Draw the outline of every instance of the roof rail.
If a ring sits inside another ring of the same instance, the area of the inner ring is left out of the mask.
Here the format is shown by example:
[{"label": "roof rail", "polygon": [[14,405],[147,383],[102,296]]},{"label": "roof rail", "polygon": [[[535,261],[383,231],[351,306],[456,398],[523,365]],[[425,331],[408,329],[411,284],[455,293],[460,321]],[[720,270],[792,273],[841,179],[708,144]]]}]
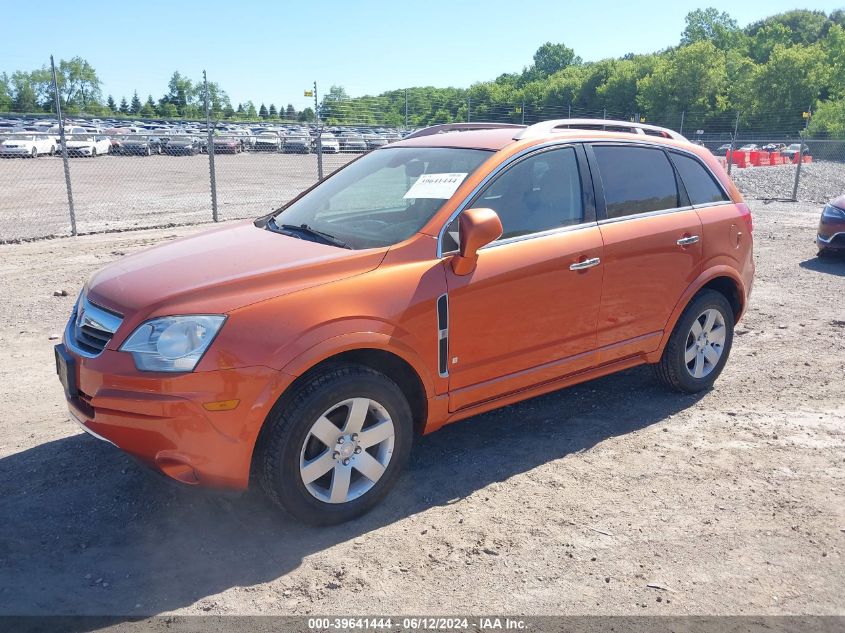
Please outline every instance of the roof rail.
[{"label": "roof rail", "polygon": [[484,123],[480,122],[476,123],[466,122],[468,123],[455,123],[435,125],[421,129],[403,138],[408,139],[455,131],[466,131],[506,128],[519,128],[524,130],[526,126],[518,124],[504,123]]},{"label": "roof rail", "polygon": [[544,121],[530,126],[517,133],[513,138],[517,140],[527,139],[546,135],[552,133],[559,128],[570,129],[602,129],[609,128],[614,131],[619,131],[620,128],[635,134],[645,135],[649,134],[681,141],[689,141],[684,136],[670,129],[646,124],[626,121],[602,119],[564,119]]}]

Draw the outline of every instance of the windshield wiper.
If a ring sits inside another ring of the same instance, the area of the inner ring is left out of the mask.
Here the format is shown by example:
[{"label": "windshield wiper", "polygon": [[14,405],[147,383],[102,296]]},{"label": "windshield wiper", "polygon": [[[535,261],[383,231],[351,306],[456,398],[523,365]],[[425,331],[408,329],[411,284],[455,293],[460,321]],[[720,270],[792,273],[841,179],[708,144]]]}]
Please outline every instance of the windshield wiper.
[{"label": "windshield wiper", "polygon": [[273,217],[268,221],[268,225],[279,231],[285,232],[305,234],[323,243],[347,249],[352,249],[350,245],[336,237],[324,232],[316,230],[304,223],[300,225],[284,224],[277,224]]}]

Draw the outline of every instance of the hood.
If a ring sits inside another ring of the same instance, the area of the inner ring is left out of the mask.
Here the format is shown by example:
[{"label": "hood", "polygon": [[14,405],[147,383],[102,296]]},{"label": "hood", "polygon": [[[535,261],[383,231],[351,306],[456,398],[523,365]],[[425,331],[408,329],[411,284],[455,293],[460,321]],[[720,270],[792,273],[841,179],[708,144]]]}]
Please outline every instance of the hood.
[{"label": "hood", "polygon": [[845,195],[843,195],[833,200],[829,203],[830,205],[841,209],[845,209]]},{"label": "hood", "polygon": [[249,304],[370,271],[380,264],[387,249],[350,250],[299,239],[262,229],[248,221],[233,226],[223,227],[163,244],[122,258],[93,274],[87,285],[89,300],[118,312],[133,321],[158,315],[209,313],[226,313]]}]

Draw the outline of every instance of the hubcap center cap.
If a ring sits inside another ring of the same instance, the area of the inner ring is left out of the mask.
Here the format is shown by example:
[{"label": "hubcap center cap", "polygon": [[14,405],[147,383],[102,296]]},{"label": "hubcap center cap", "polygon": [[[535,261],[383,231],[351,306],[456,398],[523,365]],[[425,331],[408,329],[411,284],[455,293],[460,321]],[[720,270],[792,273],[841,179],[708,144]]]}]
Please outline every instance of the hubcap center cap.
[{"label": "hubcap center cap", "polygon": [[355,448],[356,444],[350,440],[346,440],[343,444],[337,444],[335,449],[339,454],[339,459],[347,459],[351,457],[354,453]]}]

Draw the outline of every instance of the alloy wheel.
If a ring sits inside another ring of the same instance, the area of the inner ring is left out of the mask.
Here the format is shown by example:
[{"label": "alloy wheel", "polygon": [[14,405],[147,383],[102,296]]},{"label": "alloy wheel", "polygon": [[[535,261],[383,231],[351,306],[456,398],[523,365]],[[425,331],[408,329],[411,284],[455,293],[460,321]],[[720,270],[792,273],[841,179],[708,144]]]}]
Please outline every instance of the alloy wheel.
[{"label": "alloy wheel", "polygon": [[723,355],[727,331],[723,315],[717,309],[709,308],[703,312],[694,320],[687,337],[685,349],[684,360],[687,370],[691,376],[698,379],[706,377],[714,370]]},{"label": "alloy wheel", "polygon": [[349,502],[365,494],[381,479],[392,457],[395,439],[394,423],[385,407],[374,400],[364,397],[356,397],[339,402],[327,410],[315,421],[304,440],[300,455],[300,477],[309,493],[322,502],[336,504]]}]

